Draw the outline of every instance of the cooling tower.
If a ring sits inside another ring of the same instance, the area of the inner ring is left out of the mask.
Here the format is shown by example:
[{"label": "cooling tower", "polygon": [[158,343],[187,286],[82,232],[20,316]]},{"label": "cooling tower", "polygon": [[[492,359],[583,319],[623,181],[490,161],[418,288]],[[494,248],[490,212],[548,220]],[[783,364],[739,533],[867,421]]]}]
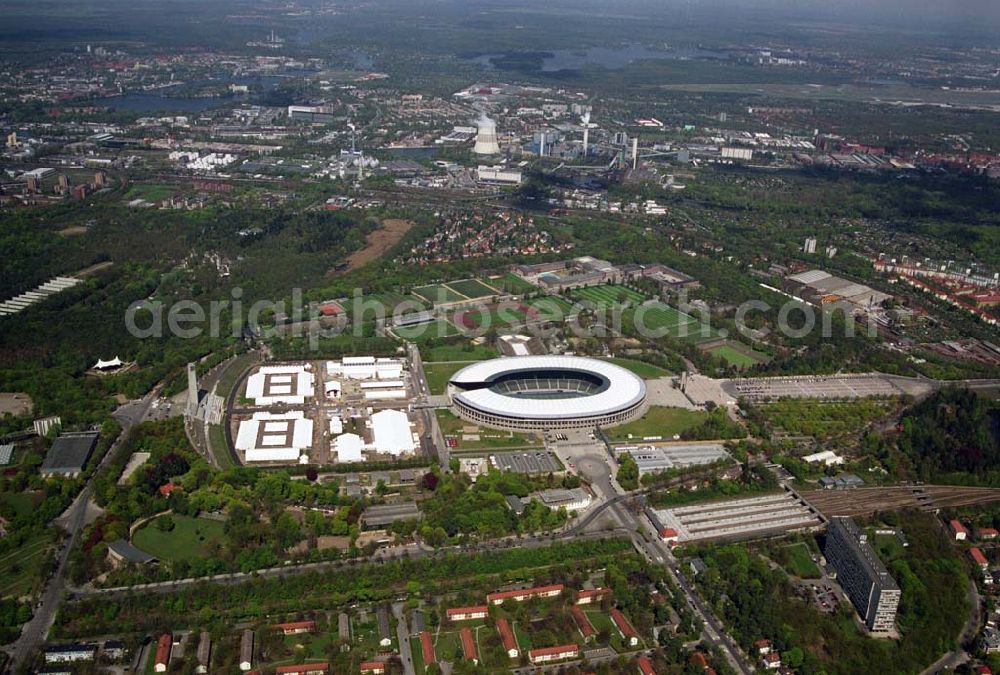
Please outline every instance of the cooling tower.
[{"label": "cooling tower", "polygon": [[497,137],[495,123],[484,114],[477,122],[478,131],[473,152],[478,155],[492,155],[501,153]]}]

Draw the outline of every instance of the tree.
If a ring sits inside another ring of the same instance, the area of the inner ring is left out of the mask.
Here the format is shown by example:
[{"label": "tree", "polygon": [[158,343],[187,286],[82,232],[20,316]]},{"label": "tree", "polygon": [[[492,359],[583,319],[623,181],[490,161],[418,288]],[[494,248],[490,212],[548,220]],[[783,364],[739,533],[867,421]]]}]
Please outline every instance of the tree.
[{"label": "tree", "polygon": [[638,466],[634,459],[628,454],[624,454],[621,459],[617,475],[617,481],[625,490],[634,490],[638,488],[639,471]]}]

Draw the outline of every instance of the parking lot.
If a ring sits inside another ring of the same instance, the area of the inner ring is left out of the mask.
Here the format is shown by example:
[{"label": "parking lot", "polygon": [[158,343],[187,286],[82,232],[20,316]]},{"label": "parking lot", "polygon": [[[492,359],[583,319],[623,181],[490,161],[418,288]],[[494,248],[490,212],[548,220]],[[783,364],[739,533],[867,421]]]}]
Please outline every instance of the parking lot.
[{"label": "parking lot", "polygon": [[513,452],[495,453],[490,456],[491,462],[497,470],[529,474],[557,472],[563,470],[558,461],[549,451],[540,451]]},{"label": "parking lot", "polygon": [[743,397],[754,400],[784,398],[845,399],[887,396],[899,396],[905,393],[889,379],[880,375],[860,374],[854,375],[754,378],[731,380],[724,383],[723,388],[735,397]]}]

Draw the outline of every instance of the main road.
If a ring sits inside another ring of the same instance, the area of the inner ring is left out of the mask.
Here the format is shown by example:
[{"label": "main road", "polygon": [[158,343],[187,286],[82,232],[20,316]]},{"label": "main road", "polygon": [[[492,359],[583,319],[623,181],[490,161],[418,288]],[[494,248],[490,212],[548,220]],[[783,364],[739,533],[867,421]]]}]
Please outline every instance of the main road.
[{"label": "main road", "polygon": [[153,401],[157,398],[160,390],[159,384],[140,400],[123,405],[113,415],[122,427],[122,431],[106,452],[85,486],[58,520],[67,532],[56,554],[57,566],[46,582],[34,611],[33,617],[23,626],[21,634],[9,650],[13,671],[26,663],[46,639],[66,587],[66,577],[70,555],[87,520],[88,507],[92,494],[92,481],[101,469],[105,467],[121,444],[126,440],[133,426],[145,418]]}]

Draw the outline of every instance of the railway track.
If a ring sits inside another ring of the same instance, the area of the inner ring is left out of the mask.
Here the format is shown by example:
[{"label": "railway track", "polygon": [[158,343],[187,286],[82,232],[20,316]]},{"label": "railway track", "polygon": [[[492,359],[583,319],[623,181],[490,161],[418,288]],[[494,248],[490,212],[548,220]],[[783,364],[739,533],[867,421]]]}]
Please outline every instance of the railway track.
[{"label": "railway track", "polygon": [[810,504],[828,518],[836,516],[866,516],[878,511],[913,509],[932,511],[942,508],[969,506],[1000,501],[1000,488],[990,488],[938,485],[907,485],[899,486],[860,488],[843,490],[818,490],[798,493]]}]

